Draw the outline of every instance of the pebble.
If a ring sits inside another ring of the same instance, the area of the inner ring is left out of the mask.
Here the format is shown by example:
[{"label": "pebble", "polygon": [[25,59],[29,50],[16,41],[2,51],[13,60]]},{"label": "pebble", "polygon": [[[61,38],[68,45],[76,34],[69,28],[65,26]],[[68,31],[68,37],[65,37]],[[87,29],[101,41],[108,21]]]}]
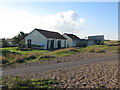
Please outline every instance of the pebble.
[{"label": "pebble", "polygon": [[37,72],[37,74],[33,73],[29,74],[18,75],[21,76],[23,78],[50,78],[54,80],[59,81],[60,85],[62,85],[62,87],[67,88],[96,88],[101,87],[99,86],[103,84],[105,87],[110,88],[114,88],[118,87],[118,83],[116,82],[118,82],[117,75],[118,65],[117,65],[118,63],[116,59],[116,61],[112,60],[114,61],[109,61],[96,63],[87,65],[87,68],[86,65],[75,66],[73,67],[63,68],[55,70],[51,70],[43,72]]}]

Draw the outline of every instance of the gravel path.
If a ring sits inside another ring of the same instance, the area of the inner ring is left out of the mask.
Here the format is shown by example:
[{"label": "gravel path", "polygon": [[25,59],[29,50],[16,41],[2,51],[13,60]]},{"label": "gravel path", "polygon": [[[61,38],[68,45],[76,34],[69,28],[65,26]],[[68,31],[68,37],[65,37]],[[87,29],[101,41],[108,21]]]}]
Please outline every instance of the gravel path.
[{"label": "gravel path", "polygon": [[10,69],[6,70],[8,69],[4,70],[3,71],[2,75],[13,75],[25,73],[38,72],[39,71],[40,72],[48,70],[57,69],[66,67],[79,65],[88,64],[99,62],[106,61],[114,60],[118,60],[118,56],[117,55],[115,56],[108,56],[99,58],[89,59],[84,60],[84,59],[76,61],[63,62],[55,64],[42,65],[38,66],[25,67],[19,68]]},{"label": "gravel path", "polygon": [[[112,61],[108,61],[96,63],[92,64],[80,65],[72,67],[63,68],[54,70],[44,71],[46,72],[40,72],[27,74],[23,74],[17,75],[23,78],[31,79],[32,78],[47,78],[55,80],[60,82],[60,85],[65,88],[98,88],[102,87],[111,88],[111,89],[109,90],[113,90],[112,88],[119,88],[120,84],[119,86],[120,81],[118,79],[118,60],[114,60]],[[118,89],[113,89],[116,90],[120,90]],[[106,89],[102,89],[100,90],[104,90]]]},{"label": "gravel path", "polygon": [[50,60],[48,60],[44,61],[46,60],[42,61],[34,61],[23,64],[16,65],[16,64],[12,66],[10,66],[2,67],[3,70],[6,69],[18,68],[25,67],[38,66],[50,64],[60,63],[64,62],[75,61],[83,60],[84,58],[84,60],[91,59],[99,58],[107,56],[114,56],[119,54],[114,52],[117,52],[115,51],[107,51],[103,53],[89,53],[87,52],[77,53],[70,56],[66,56],[61,58],[57,58]]}]

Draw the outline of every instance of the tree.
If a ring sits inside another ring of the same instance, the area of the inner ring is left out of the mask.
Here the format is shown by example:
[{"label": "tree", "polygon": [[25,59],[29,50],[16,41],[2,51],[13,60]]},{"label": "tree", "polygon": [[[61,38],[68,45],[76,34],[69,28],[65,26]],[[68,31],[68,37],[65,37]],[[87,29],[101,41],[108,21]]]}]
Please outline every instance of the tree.
[{"label": "tree", "polygon": [[28,34],[25,34],[25,33],[21,31],[20,33],[12,38],[13,40],[14,45],[15,44],[19,44],[20,41],[24,39],[24,37]]},{"label": "tree", "polygon": [[8,43],[6,39],[4,37],[2,40],[2,44],[3,48],[4,46],[8,46]]}]

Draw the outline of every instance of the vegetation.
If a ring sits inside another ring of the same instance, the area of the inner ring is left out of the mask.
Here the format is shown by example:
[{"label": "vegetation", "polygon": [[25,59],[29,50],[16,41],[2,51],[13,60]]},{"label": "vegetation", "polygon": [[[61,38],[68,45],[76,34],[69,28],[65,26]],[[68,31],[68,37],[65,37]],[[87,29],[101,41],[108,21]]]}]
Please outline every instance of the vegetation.
[{"label": "vegetation", "polygon": [[4,50],[2,51],[2,55],[0,55],[0,57],[2,57],[1,61],[2,59],[1,63],[2,61],[2,66],[10,65],[14,64],[25,63],[28,61],[31,61],[36,59],[41,55],[43,55],[43,53],[39,52],[30,52],[27,54],[22,54],[14,52]]},{"label": "vegetation", "polygon": [[21,31],[20,33],[12,38],[13,42],[13,43],[17,44],[21,42],[22,43],[24,42],[20,41],[24,39],[24,37],[28,34],[25,34],[25,33]]},{"label": "vegetation", "polygon": [[2,84],[3,86],[7,86],[7,89],[22,89],[26,88],[28,89],[43,88],[59,88],[60,87],[59,83],[53,80],[47,79],[23,79],[19,77],[15,76],[5,76],[7,77],[2,77]]},{"label": "vegetation", "polygon": [[75,53],[85,52],[96,53],[104,53],[104,52],[113,50],[118,52],[119,53],[120,51],[118,49],[118,45],[117,43],[119,42],[113,41],[105,41],[105,45],[94,45],[86,47],[76,48],[68,48],[56,50],[55,51],[41,50],[25,49],[21,51],[22,50],[17,49],[19,48],[17,47],[1,48],[0,50],[2,51],[2,54],[0,54],[0,58],[2,58],[2,62],[1,60],[3,66],[15,64],[24,63],[32,61],[41,60],[50,60],[54,58],[60,57],[67,56],[71,55]]},{"label": "vegetation", "polygon": [[0,41],[2,41],[2,46],[8,46],[8,43],[6,39],[4,38]]},{"label": "vegetation", "polygon": [[39,60],[49,60],[55,58],[55,56],[49,55],[41,55],[39,58]]},{"label": "vegetation", "polygon": [[77,53],[79,51],[75,48],[66,48],[64,49],[56,50],[50,53],[49,54],[49,55],[53,55],[57,57],[68,56],[72,54]]},{"label": "vegetation", "polygon": [[47,50],[39,50],[29,49],[19,50],[19,48],[17,47],[10,47],[6,48],[0,48],[0,50],[5,51],[16,52],[17,53],[24,54],[28,54],[32,52],[50,52]]}]

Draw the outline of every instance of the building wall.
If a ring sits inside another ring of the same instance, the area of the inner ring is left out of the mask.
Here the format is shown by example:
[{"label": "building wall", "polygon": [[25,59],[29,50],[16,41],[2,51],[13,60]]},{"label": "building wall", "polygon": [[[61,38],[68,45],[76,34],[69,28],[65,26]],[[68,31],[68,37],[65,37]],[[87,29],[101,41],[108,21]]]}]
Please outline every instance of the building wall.
[{"label": "building wall", "polygon": [[100,45],[103,45],[104,43],[104,35],[100,35],[96,36],[88,36],[88,40],[93,40],[95,45],[97,45],[97,42],[100,42]]},{"label": "building wall", "polygon": [[62,41],[61,42],[61,48],[65,48],[67,44],[65,44],[65,41],[68,42],[64,39],[57,39],[50,38],[46,39],[49,40],[49,47],[50,49],[51,40],[54,40],[54,49],[57,49],[58,47],[58,40]]},{"label": "building wall", "polygon": [[25,37],[25,42],[26,46],[28,43],[28,39],[31,39],[31,45],[45,45],[40,49],[47,49],[47,38],[43,35],[38,32],[39,31],[34,30],[34,31],[29,34],[29,35]]},{"label": "building wall", "polygon": [[77,41],[76,40],[72,40],[70,37],[65,34],[62,35],[67,39],[67,47],[75,47],[77,43]]},{"label": "building wall", "polygon": [[86,47],[87,46],[95,45],[93,40],[88,40],[87,43]]}]

